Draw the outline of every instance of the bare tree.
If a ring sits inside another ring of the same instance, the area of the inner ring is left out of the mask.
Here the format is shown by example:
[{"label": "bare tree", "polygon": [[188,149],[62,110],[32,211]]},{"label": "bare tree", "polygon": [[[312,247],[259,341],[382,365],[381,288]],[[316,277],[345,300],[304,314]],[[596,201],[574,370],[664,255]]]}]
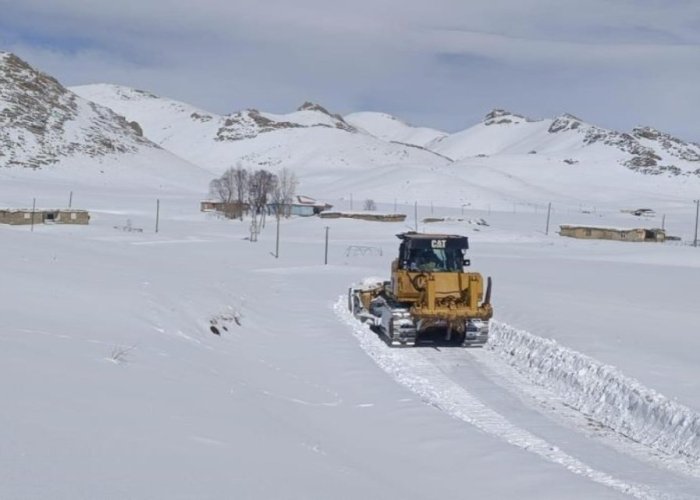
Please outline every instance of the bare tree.
[{"label": "bare tree", "polygon": [[296,175],[293,171],[287,168],[282,168],[277,174],[271,195],[271,201],[273,204],[276,217],[279,218],[283,216],[290,217],[291,204],[295,195],[298,182]]},{"label": "bare tree", "polygon": [[364,205],[363,207],[365,211],[375,211],[377,207],[376,208],[376,203],[371,199],[367,199],[364,201]]},{"label": "bare tree", "polygon": [[233,171],[233,175],[234,179],[236,200],[241,208],[240,215],[241,221],[243,218],[243,211],[242,209],[245,203],[248,189],[249,178],[248,177],[248,171],[242,167],[239,161]]},{"label": "bare tree", "polygon": [[[243,168],[239,162],[235,168],[231,167],[219,178],[215,179],[210,182],[210,193],[228,206],[224,210],[230,216],[234,214],[242,219],[245,202],[247,196],[249,177],[248,171]],[[236,207],[231,206],[235,201]]]},{"label": "bare tree", "polygon": [[215,179],[210,182],[210,193],[224,203],[230,203],[233,198],[235,190],[234,178],[232,174],[234,169],[229,169],[219,178]]},{"label": "bare tree", "polygon": [[248,174],[248,191],[247,189],[248,202],[251,208],[252,221],[251,222],[251,241],[256,241],[261,226],[264,227],[266,211],[269,198],[276,183],[276,176],[268,171],[262,169]]}]

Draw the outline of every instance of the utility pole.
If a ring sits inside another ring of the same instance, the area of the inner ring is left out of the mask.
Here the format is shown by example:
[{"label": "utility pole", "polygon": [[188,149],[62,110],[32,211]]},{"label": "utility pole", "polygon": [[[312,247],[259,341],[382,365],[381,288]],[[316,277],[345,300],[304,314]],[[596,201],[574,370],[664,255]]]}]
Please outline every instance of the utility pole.
[{"label": "utility pole", "polygon": [[275,258],[279,258],[279,249],[280,229],[280,219],[281,217],[279,213],[277,214],[276,235],[276,243]]},{"label": "utility pole", "polygon": [[694,243],[694,247],[697,247],[698,239],[698,217],[700,213],[700,199],[698,200],[694,200],[696,204],[696,211],[695,230]]},{"label": "utility pole", "polygon": [[329,230],[329,226],[325,226],[325,250],[324,265],[328,265],[328,250]]},{"label": "utility pole", "polygon": [[155,232],[158,233],[159,231],[159,207],[160,203],[158,198],[157,200],[156,213],[156,219]]},{"label": "utility pole", "polygon": [[418,210],[417,201],[415,201],[414,204],[414,217],[415,227],[415,231],[418,232]]},{"label": "utility pole", "polygon": [[395,197],[394,199],[394,212],[396,215],[397,211],[397,201]]},{"label": "utility pole", "polygon": [[353,208],[353,195],[354,194],[350,193],[350,209],[352,212]]},{"label": "utility pole", "polygon": [[665,230],[665,222],[666,214],[663,214],[662,219],[662,230]]},{"label": "utility pole", "polygon": [[547,215],[546,230],[545,234],[548,235],[550,221],[551,207],[551,202],[549,202],[548,207]]},{"label": "utility pole", "polygon": [[34,225],[35,211],[36,204],[36,200],[37,199],[33,198],[33,203],[31,217],[31,232],[33,232]]},{"label": "utility pole", "polygon": [[73,193],[74,192],[70,191],[69,201],[68,208],[72,208],[72,203]]}]

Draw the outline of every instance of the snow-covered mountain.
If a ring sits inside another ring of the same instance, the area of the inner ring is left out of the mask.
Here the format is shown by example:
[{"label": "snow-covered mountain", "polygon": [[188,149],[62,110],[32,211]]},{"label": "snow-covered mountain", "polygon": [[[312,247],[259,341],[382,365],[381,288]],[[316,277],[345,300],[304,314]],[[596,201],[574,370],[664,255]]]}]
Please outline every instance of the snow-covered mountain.
[{"label": "snow-covered mountain", "polygon": [[497,109],[489,113],[482,122],[467,129],[445,137],[437,138],[425,147],[456,160],[462,160],[472,157],[507,155],[553,155],[568,164],[598,162],[622,165],[632,170],[646,174],[691,175],[700,175],[700,145],[686,142],[649,127],[636,128],[629,134],[595,126],[567,113],[555,118],[535,120],[503,110]]},{"label": "snow-covered mountain", "polygon": [[554,119],[535,120],[501,110],[490,112],[483,122],[458,133],[447,135],[437,130],[416,128],[382,113],[356,113],[341,117],[309,102],[290,114],[275,114],[250,109],[227,115],[217,115],[184,103],[126,87],[100,84],[72,88],[78,95],[108,107],[137,123],[147,137],[166,149],[212,172],[219,172],[240,162],[244,167],[276,170],[284,166],[296,170],[306,191],[327,198],[345,198],[348,194],[388,202],[398,199],[432,203],[437,189],[449,203],[487,205],[516,202],[535,203],[581,203],[592,196],[601,204],[635,204],[641,193],[662,200],[686,198],[695,190],[699,176],[693,175],[693,183],[684,183],[686,176],[698,170],[700,163],[696,161],[697,147],[651,129],[637,129],[630,135],[600,128],[567,114]]},{"label": "snow-covered mountain", "polygon": [[377,112],[357,112],[349,114],[344,117],[346,122],[379,138],[388,141],[414,145],[422,147],[426,147],[429,143],[445,137],[450,134],[436,129],[424,127],[416,127],[406,123],[396,117],[385,113]]},{"label": "snow-covered mountain", "polygon": [[295,111],[287,114],[274,114],[252,109],[248,109],[227,115],[219,115],[207,112],[187,104],[131,88],[104,84],[73,87],[73,91],[85,98],[108,107],[139,124],[148,138],[188,160],[204,167],[222,170],[239,161],[247,165],[266,168],[291,167],[301,171],[310,168],[361,168],[400,164],[442,165],[449,161],[439,155],[410,145],[391,143],[359,130],[341,116],[331,113],[320,105],[306,102]]},{"label": "snow-covered mountain", "polygon": [[[373,112],[352,113],[344,117],[331,113],[321,106],[308,102],[289,114],[276,114],[250,109],[226,115],[213,114],[187,104],[131,88],[105,84],[72,87],[78,95],[112,109],[143,129],[144,135],[164,148],[204,168],[219,172],[238,162],[248,166],[274,169],[288,167],[322,180],[333,169],[339,174],[350,168],[344,182],[360,169],[405,166],[399,180],[416,197],[427,180],[408,173],[422,167],[429,173],[453,162],[499,167],[518,164],[525,167],[543,163],[581,167],[595,165],[603,172],[611,172],[628,185],[633,179],[616,170],[669,177],[690,175],[700,177],[700,145],[686,142],[649,127],[635,128],[630,134],[598,127],[567,113],[555,118],[534,120],[521,115],[498,109],[489,113],[482,122],[457,133],[450,134],[434,129],[411,126],[388,114]],[[596,175],[601,173],[575,168],[574,177]],[[452,182],[443,179],[442,183],[462,193]],[[397,182],[396,171],[392,169],[393,183]]]},{"label": "snow-covered mountain", "polygon": [[[308,101],[291,113],[277,114],[251,109],[220,116],[186,104],[131,88],[102,84],[65,89],[55,79],[37,72],[9,53],[2,57],[2,117],[6,123],[1,136],[7,145],[0,159],[4,165],[40,166],[65,160],[82,168],[72,177],[103,184],[103,171],[131,183],[137,171],[142,186],[179,184],[202,193],[213,176],[233,165],[273,170],[288,166],[297,172],[307,192],[328,198],[345,198],[348,194],[388,202],[399,200],[434,203],[436,190],[447,203],[488,206],[501,203],[582,203],[594,197],[596,204],[635,205],[640,195],[663,203],[693,197],[700,183],[700,147],[645,126],[624,133],[595,126],[569,114],[536,120],[502,110],[491,111],[481,123],[454,134],[412,126],[386,114],[369,112],[340,116]],[[93,168],[110,157],[116,168]],[[88,180],[97,171],[101,176]]]},{"label": "snow-covered mountain", "polygon": [[75,156],[100,157],[116,153],[135,152],[144,148],[150,149],[158,147],[146,139],[137,125],[129,122],[109,109],[83,99],[66,89],[55,79],[34,69],[11,53],[0,53],[0,166],[19,166],[35,168],[56,163],[62,158]]},{"label": "snow-covered mountain", "polygon": [[212,178],[213,174],[167,151],[145,137],[139,125],[127,120],[110,109],[84,99],[67,89],[54,78],[38,71],[13,54],[0,52],[0,172],[2,176],[20,181],[15,192],[8,183],[4,183],[1,204],[27,204],[27,192],[31,192],[46,203],[46,193],[34,187],[39,179],[77,189],[83,186],[90,189],[96,186],[112,187],[129,185],[133,190],[151,193],[155,190],[185,189],[200,192]]}]

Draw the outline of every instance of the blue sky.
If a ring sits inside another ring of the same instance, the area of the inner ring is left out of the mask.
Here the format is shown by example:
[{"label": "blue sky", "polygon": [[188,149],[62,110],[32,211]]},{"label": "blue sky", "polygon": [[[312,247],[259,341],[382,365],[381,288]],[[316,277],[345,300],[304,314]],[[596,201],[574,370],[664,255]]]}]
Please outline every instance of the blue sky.
[{"label": "blue sky", "polygon": [[288,112],[307,100],[316,101],[335,112],[374,110],[391,113],[411,123],[456,131],[477,123],[491,108],[502,107],[537,119],[569,112],[597,125],[624,130],[646,124],[700,143],[700,2],[693,0],[519,0],[407,2],[403,0],[357,0],[349,3],[324,0],[190,0],[149,1],[25,0],[21,2],[0,0],[0,50],[11,51],[68,85],[105,82],[141,88],[223,114],[251,106],[273,112]]}]

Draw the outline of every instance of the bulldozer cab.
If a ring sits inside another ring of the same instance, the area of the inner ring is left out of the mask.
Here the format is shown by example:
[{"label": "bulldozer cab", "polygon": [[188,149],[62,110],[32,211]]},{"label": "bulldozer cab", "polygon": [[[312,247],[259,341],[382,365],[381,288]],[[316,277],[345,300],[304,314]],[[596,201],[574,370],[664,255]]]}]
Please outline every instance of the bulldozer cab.
[{"label": "bulldozer cab", "polygon": [[406,233],[397,235],[402,241],[399,251],[398,268],[410,271],[435,272],[462,272],[465,265],[469,265],[469,261],[465,259],[465,253],[468,248],[468,237],[453,235]]}]

